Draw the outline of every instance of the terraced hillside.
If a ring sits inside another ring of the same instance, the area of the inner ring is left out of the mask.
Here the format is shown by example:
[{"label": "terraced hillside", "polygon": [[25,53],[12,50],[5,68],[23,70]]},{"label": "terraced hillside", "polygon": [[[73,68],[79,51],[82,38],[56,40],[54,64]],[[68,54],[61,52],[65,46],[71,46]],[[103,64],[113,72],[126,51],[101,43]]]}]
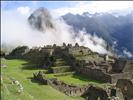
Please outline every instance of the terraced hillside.
[{"label": "terraced hillside", "polygon": [[[71,97],[67,96],[64,94],[58,91],[47,85],[42,85],[37,83],[31,79],[32,76],[34,72],[38,72],[39,70],[40,69],[35,69],[31,70],[27,69],[23,69],[24,65],[28,62],[24,61],[15,59],[13,60],[7,60],[1,59],[2,63],[1,64],[1,82],[1,100],[83,100],[83,98],[79,97]],[[23,91],[22,93],[18,93],[19,86],[12,84],[12,80],[10,79],[14,79],[18,81],[19,81],[20,85],[21,83],[23,87]],[[2,66],[6,64],[7,67],[4,67]]]}]

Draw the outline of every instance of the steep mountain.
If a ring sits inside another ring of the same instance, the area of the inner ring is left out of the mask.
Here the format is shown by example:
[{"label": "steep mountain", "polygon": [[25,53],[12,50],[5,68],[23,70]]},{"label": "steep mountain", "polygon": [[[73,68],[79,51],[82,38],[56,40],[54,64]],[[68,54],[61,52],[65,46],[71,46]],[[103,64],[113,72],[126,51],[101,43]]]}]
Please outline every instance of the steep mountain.
[{"label": "steep mountain", "polygon": [[76,15],[69,13],[63,16],[62,17],[67,24],[73,26],[73,29],[77,32],[85,28],[88,34],[95,34],[107,41],[110,45],[114,45],[115,42],[116,48],[116,52],[120,54],[123,54],[123,50],[126,49],[132,53],[133,55],[133,12],[131,12],[124,16],[116,16],[112,14],[108,13],[99,13],[91,14],[87,12],[85,12],[81,15],[77,14]]},{"label": "steep mountain", "polygon": [[50,29],[54,28],[53,21],[52,23],[52,18],[49,12],[46,8],[40,7],[42,8],[40,8],[36,10],[29,16],[28,21],[32,28],[35,29],[39,30],[40,31],[44,31],[48,28],[52,28]]}]

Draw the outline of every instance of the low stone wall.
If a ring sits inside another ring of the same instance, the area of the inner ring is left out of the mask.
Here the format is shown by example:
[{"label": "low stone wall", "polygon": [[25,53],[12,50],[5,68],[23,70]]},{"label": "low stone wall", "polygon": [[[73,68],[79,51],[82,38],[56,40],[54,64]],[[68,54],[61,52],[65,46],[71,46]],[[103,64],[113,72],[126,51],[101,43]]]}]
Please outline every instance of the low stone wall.
[{"label": "low stone wall", "polygon": [[104,73],[105,72],[99,69],[96,69],[92,68],[94,69],[87,67],[80,67],[82,68],[77,67],[75,68],[78,73],[83,74],[88,76],[88,78],[97,80],[105,82],[107,82],[111,83],[111,75]]},{"label": "low stone wall", "polygon": [[108,83],[106,82],[112,83],[116,83],[118,79],[133,79],[133,73],[131,72],[118,73],[112,74],[106,73],[106,71],[96,68],[91,67],[93,68],[89,67],[75,67],[76,72],[84,75],[88,76],[88,78],[100,81],[104,82]]},{"label": "low stone wall", "polygon": [[71,85],[67,84],[62,81],[58,80],[55,78],[48,79],[46,78],[44,73],[40,71],[38,72],[40,73],[34,73],[33,76],[34,74],[34,79],[46,85],[47,84],[56,89],[64,93],[69,96],[80,96],[84,94],[87,90],[89,87],[90,86],[86,86],[78,87],[80,86]]},{"label": "low stone wall", "polygon": [[57,77],[61,76],[72,75],[76,73],[74,72],[66,72],[64,73],[58,73],[53,75]]},{"label": "low stone wall", "polygon": [[71,85],[67,84],[62,81],[55,79],[49,79],[48,82],[49,85],[58,90],[64,93],[69,96],[81,96],[88,90],[89,86],[85,86],[79,87],[80,86]]},{"label": "low stone wall", "polygon": [[118,90],[116,87],[110,88],[110,86],[104,87],[103,88],[95,86],[89,84],[89,85],[80,86],[72,85],[71,83],[71,85],[59,80],[56,78],[47,79],[44,74],[43,72],[39,72],[38,74],[34,74],[34,78],[39,81],[45,84],[47,84],[65,94],[69,96],[83,96],[87,98],[87,100],[108,100],[108,99],[113,97],[116,98],[114,97],[119,97],[119,100],[124,100],[123,97],[122,93],[123,92],[119,91]]},{"label": "low stone wall", "polygon": [[[65,83],[62,81],[55,79],[49,79],[48,82],[49,85],[58,90],[69,96],[82,96],[86,98],[88,99],[86,100],[125,100],[123,99],[123,95],[121,91],[121,90],[115,87],[106,86],[108,87],[105,88],[104,86],[103,88],[91,85],[81,86],[70,85]],[[112,98],[114,99],[111,99]]]}]

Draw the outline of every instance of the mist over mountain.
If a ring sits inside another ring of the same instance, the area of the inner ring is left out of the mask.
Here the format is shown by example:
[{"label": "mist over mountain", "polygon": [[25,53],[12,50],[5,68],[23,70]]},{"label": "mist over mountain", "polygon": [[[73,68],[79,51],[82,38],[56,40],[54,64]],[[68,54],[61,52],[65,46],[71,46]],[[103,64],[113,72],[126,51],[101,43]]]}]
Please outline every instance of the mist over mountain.
[{"label": "mist over mountain", "polygon": [[[76,15],[69,13],[61,17],[65,20],[65,21],[67,24],[72,26],[74,30],[75,31],[77,32],[84,28],[88,34],[89,33],[93,35],[94,34],[95,34],[100,37],[107,41],[109,44],[115,47],[115,52],[117,52],[119,54],[128,56],[132,57],[131,56],[133,53],[133,12],[131,12],[125,15],[121,16],[117,16],[113,14],[107,13],[98,13],[90,14],[89,12],[85,12],[81,15],[77,14]],[[123,52],[126,50],[129,54],[130,52],[130,55],[127,55]]]},{"label": "mist over mountain", "polygon": [[54,19],[54,13],[51,13],[48,9],[44,8],[41,7],[32,12],[30,12],[28,17],[25,17],[21,15],[17,12],[2,12],[2,43],[4,48],[13,45],[12,47],[20,45],[26,45],[31,47],[35,46],[54,45],[52,44],[62,45],[63,42],[68,43],[74,44],[77,43],[82,46],[85,46],[91,49],[92,51],[97,52],[103,54],[111,54],[111,53],[108,48],[113,48],[117,54],[121,55],[125,57],[129,58],[133,57],[133,46],[132,48],[133,42],[133,33],[132,25],[133,27],[132,17],[132,13],[130,13],[125,16],[117,16],[107,13],[99,13],[91,14],[87,12],[86,12],[81,15],[76,15],[69,13],[56,19]]},{"label": "mist over mountain", "polygon": [[[57,44],[58,45],[62,45],[63,43],[75,45],[75,43],[77,43],[81,46],[89,47],[91,51],[97,52],[101,54],[111,54],[111,52],[106,49],[107,44],[106,43],[104,40],[96,35],[92,35],[88,33],[87,34],[85,30],[80,30],[78,33],[74,31],[72,27],[64,22],[65,21],[61,19],[63,18],[54,18],[55,14],[49,11],[48,9],[44,8],[40,7],[42,8],[39,8],[34,11],[28,13],[28,16],[23,16],[19,13],[15,11],[5,12],[3,10],[2,15],[2,46],[3,50],[8,49],[5,47],[10,47],[10,46],[14,47],[22,45],[26,45],[30,47],[31,48],[35,46],[40,46]],[[9,49],[5,51],[8,51],[12,49]],[[20,19],[21,17],[21,21]],[[13,22],[13,26],[12,24]]]},{"label": "mist over mountain", "polygon": [[46,8],[40,7],[42,8],[40,8],[36,10],[29,16],[28,21],[32,28],[35,29],[42,31],[45,31],[47,27],[48,28],[52,28],[50,29],[54,28],[53,21],[52,23],[52,18],[49,12]]}]

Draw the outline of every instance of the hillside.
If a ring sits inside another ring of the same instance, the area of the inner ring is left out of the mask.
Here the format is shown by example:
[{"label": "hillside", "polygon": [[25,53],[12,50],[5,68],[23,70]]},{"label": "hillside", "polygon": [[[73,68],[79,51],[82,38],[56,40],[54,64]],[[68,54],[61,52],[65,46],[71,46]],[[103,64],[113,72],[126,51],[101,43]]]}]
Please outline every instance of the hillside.
[{"label": "hillside", "polygon": [[[69,13],[63,16],[62,17],[67,24],[73,27],[76,32],[77,32],[83,29],[84,28],[88,34],[95,34],[107,41],[110,45],[115,46],[116,51],[119,55],[120,54],[124,55],[123,50],[127,49],[129,51],[132,53],[133,53],[133,20],[133,12],[128,13],[127,15],[122,16],[115,16],[114,14],[108,13],[98,13],[90,14],[89,12],[85,12],[81,15],[77,14],[76,15]],[[125,56],[127,56],[126,54]]]},{"label": "hillside", "polygon": [[[71,97],[67,96],[60,92],[52,88],[52,87],[39,84],[31,80],[32,76],[34,72],[38,72],[39,70],[35,69],[33,70],[23,69],[23,68],[27,62],[22,60],[8,60],[2,59],[1,58],[2,62],[1,64],[6,64],[7,68],[3,68],[2,65],[1,66],[1,73],[3,80],[1,84],[1,99],[4,100],[36,100],[42,100],[42,98],[46,99],[47,100],[79,100],[83,100],[82,98],[78,97]],[[13,84],[11,78],[12,78],[19,81],[22,84],[23,88],[24,88],[22,93],[18,93],[18,91],[19,87],[17,85]]]}]

